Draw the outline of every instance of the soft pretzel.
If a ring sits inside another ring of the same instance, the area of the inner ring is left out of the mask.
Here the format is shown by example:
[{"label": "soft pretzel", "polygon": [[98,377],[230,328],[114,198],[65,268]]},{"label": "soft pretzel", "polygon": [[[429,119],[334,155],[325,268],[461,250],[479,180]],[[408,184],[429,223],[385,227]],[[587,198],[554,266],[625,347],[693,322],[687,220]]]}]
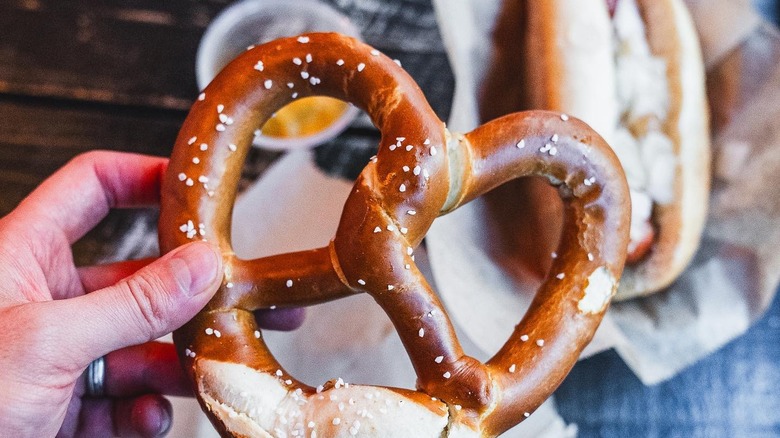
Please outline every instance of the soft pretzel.
[{"label": "soft pretzel", "polygon": [[[417,85],[395,62],[361,42],[336,34],[311,34],[274,41],[250,50],[226,67],[194,104],[177,139],[163,187],[160,223],[160,245],[164,252],[198,238],[218,243],[224,253],[224,284],[204,310],[173,335],[181,360],[194,385],[200,403],[223,436],[374,436],[391,437],[496,436],[524,419],[546,399],[564,378],[593,334],[614,292],[623,268],[629,225],[628,189],[618,161],[600,137],[583,123],[559,113],[533,112],[511,114],[463,135],[449,132],[432,111]],[[484,364],[464,354],[443,306],[414,263],[414,252],[434,219],[509,180],[527,175],[543,175],[559,190],[566,204],[564,236],[552,269],[528,311],[502,349]],[[382,134],[377,156],[362,170],[345,205],[336,234],[328,247],[252,260],[239,260],[232,251],[229,229],[239,173],[255,129],[288,101],[310,95],[327,95],[351,102],[367,112]],[[417,390],[355,385],[336,380],[315,388],[297,381],[270,355],[251,312],[263,308],[305,306],[362,292],[368,293],[386,310],[409,354],[418,377]]]}]

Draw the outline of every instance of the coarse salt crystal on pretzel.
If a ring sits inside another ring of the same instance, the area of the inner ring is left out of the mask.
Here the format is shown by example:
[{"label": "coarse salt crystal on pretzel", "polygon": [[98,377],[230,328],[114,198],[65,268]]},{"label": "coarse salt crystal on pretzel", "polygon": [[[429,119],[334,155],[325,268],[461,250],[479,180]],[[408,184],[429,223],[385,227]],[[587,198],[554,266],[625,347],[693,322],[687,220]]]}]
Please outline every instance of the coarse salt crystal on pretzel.
[{"label": "coarse salt crystal on pretzel", "polygon": [[[173,334],[177,349],[203,409],[223,436],[376,436],[389,437],[496,436],[522,421],[548,397],[567,374],[596,329],[614,293],[625,262],[629,228],[629,190],[617,159],[601,138],[581,121],[550,112],[513,113],[464,134],[450,133],[432,111],[415,82],[395,62],[362,43],[339,34],[312,34],[273,41],[249,50],[227,66],[198,99],[182,126],[163,185],[159,231],[162,251],[167,252],[194,239],[210,240],[223,248],[224,285],[199,315]],[[485,364],[464,354],[445,309],[414,263],[414,250],[421,242],[433,220],[509,180],[530,175],[544,176],[557,187],[565,203],[565,231],[553,267],[527,312],[505,345]],[[279,108],[297,97],[323,94],[350,102],[365,110],[382,133],[379,151],[360,174],[347,201],[335,236],[327,247],[251,260],[237,259],[230,241],[230,222],[240,171],[254,132]],[[418,376],[417,390],[349,384],[337,379],[314,389],[290,376],[268,351],[251,311],[266,308],[305,306],[364,292],[370,294],[388,314],[400,336]],[[188,142],[193,137],[210,146],[205,151]],[[181,176],[194,176],[200,183],[188,185]],[[230,125],[220,122],[220,113],[233,120]],[[293,83],[297,94],[293,95],[286,83]],[[301,72],[320,81],[306,81]],[[253,68],[261,60],[263,71]]]}]

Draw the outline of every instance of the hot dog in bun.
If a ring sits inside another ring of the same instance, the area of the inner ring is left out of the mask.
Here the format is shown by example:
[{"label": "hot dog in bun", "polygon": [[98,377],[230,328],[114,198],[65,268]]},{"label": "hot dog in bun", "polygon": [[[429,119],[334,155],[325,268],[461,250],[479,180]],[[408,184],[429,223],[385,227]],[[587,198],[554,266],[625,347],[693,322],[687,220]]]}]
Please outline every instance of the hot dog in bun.
[{"label": "hot dog in bun", "polygon": [[584,120],[605,138],[620,158],[630,185],[633,211],[628,263],[616,298],[622,299],[649,294],[669,286],[686,267],[697,249],[705,221],[710,181],[710,139],[703,64],[698,39],[688,12],[681,0],[546,0],[525,2],[523,11],[526,24],[523,53],[527,106],[565,112]]}]

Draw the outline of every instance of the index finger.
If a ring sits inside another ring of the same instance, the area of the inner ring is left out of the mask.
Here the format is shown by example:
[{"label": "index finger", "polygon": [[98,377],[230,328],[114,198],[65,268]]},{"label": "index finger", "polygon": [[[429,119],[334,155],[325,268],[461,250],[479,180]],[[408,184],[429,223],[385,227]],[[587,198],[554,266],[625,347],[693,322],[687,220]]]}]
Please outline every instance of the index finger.
[{"label": "index finger", "polygon": [[123,261],[99,265],[87,266],[78,267],[78,272],[83,288],[87,293],[108,287],[131,275],[148,264],[152,263],[156,259],[150,258],[140,259]]},{"label": "index finger", "polygon": [[75,242],[104,218],[111,208],[148,206],[159,202],[160,184],[168,159],[141,155],[106,151],[94,151],[77,156],[47,179],[24,200],[12,214],[21,216],[28,223],[37,223],[44,222],[44,227],[53,225],[65,235],[70,243]]}]

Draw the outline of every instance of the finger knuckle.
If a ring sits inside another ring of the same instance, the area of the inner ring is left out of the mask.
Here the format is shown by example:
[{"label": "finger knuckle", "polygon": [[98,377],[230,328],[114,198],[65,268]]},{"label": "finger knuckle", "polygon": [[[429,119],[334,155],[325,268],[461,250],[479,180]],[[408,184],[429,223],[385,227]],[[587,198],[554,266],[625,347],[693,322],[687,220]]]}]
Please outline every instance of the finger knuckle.
[{"label": "finger knuckle", "polygon": [[163,291],[164,289],[161,281],[157,276],[142,270],[135,275],[125,280],[125,286],[130,304],[133,308],[133,313],[137,318],[135,322],[145,331],[149,340],[155,338],[157,333],[161,333],[165,329],[168,318],[168,308]]},{"label": "finger knuckle", "polygon": [[94,162],[99,162],[105,156],[106,152],[101,150],[92,150],[85,152],[81,153],[72,158],[69,164],[77,168],[87,168],[93,166]]}]

